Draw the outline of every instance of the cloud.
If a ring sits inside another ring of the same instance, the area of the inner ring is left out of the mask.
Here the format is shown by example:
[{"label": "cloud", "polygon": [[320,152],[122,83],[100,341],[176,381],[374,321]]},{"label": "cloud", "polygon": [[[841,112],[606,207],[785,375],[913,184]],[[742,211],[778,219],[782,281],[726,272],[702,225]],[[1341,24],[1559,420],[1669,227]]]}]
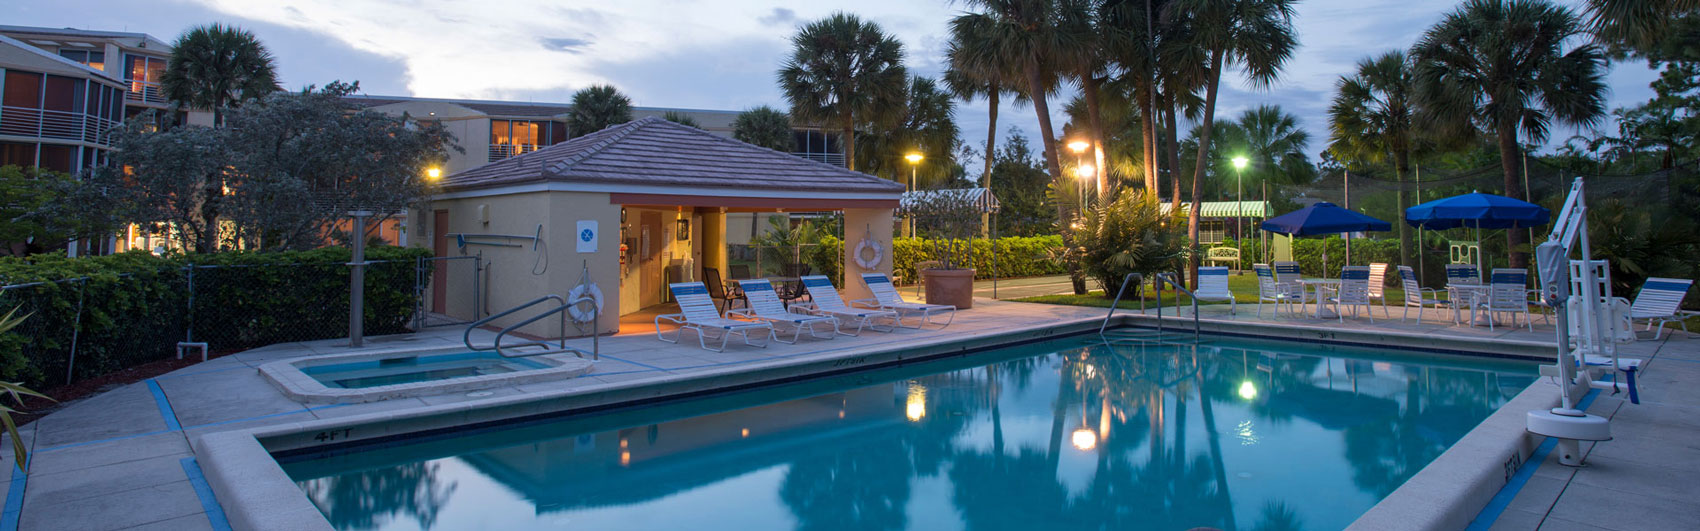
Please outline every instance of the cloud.
[{"label": "cloud", "polygon": [[559,51],[563,51],[571,53],[581,53],[592,44],[592,41],[586,39],[572,38],[541,38],[540,40],[545,46]]},{"label": "cloud", "polygon": [[758,18],[757,21],[768,26],[785,25],[789,25],[797,20],[796,12],[790,9],[781,7],[774,7],[769,14]]}]

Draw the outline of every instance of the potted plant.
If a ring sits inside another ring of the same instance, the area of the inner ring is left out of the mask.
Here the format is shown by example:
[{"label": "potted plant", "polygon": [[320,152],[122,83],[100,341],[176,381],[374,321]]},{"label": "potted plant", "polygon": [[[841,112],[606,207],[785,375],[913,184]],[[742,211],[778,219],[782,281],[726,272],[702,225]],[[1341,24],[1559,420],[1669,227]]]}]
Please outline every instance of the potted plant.
[{"label": "potted plant", "polygon": [[976,271],[971,267],[972,249],[969,238],[978,232],[980,210],[969,190],[928,190],[913,197],[904,208],[904,213],[915,220],[918,234],[930,248],[934,266],[918,271],[925,287],[926,303],[952,305],[960,309],[972,308],[973,285]]}]

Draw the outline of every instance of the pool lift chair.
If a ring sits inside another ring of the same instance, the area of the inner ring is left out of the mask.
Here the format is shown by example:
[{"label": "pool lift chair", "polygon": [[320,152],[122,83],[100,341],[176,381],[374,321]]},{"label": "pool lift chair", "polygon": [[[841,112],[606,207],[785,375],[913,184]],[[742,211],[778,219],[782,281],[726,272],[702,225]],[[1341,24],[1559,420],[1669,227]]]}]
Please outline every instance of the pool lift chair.
[{"label": "pool lift chair", "polygon": [[[1556,326],[1556,366],[1541,366],[1542,376],[1555,376],[1561,392],[1561,406],[1547,410],[1535,410],[1527,412],[1526,425],[1529,432],[1556,438],[1560,463],[1569,466],[1581,466],[1580,441],[1604,441],[1613,439],[1607,418],[1585,413],[1577,404],[1590,389],[1611,389],[1613,393],[1627,389],[1632,403],[1639,403],[1633,381],[1639,360],[1619,360],[1615,345],[1609,285],[1603,288],[1599,279],[1600,261],[1592,260],[1587,229],[1583,179],[1576,178],[1548,240],[1536,248],[1537,269],[1540,275],[1542,299],[1558,313],[1555,320],[1560,323],[1577,322],[1579,335],[1573,342],[1571,326]],[[1627,377],[1624,383],[1596,378],[1601,367],[1583,361],[1596,362],[1624,372]],[[1570,255],[1579,249],[1581,260],[1571,260]],[[1570,294],[1572,286],[1580,288],[1581,293]],[[1571,279],[1572,273],[1580,273],[1581,278]],[[1580,314],[1572,319],[1571,312]]]},{"label": "pool lift chair", "polygon": [[[580,358],[588,354],[594,362],[599,360],[599,332],[597,320],[600,314],[603,298],[601,291],[590,279],[588,264],[586,260],[580,282],[566,297],[556,294],[548,294],[470,323],[463,334],[463,341],[467,348],[474,351],[492,351],[505,358],[527,357],[563,353],[571,353]],[[504,338],[519,329],[543,319],[558,315],[561,320],[561,337],[554,341],[541,339],[503,345]],[[541,310],[516,323],[503,327],[490,345],[475,345],[471,337],[473,331],[497,319],[535,308]],[[566,345],[566,333],[569,318],[576,323],[590,323],[592,349],[588,351]]]}]

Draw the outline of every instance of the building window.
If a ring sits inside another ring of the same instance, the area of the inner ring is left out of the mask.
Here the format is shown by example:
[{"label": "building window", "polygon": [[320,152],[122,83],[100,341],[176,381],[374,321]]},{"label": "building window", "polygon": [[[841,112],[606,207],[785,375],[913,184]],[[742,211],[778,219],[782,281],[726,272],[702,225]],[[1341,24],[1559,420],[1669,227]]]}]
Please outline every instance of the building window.
[{"label": "building window", "polygon": [[7,70],[5,76],[4,95],[0,100],[0,104],[10,108],[33,109],[41,108],[43,74],[11,70]]},{"label": "building window", "polygon": [[166,100],[160,88],[160,82],[167,64],[164,58],[127,54],[126,80],[130,85],[128,99],[163,104]]},{"label": "building window", "polygon": [[565,125],[559,122],[546,121],[506,120],[492,119],[491,126],[489,153],[489,161],[494,161],[536,150],[566,140]]},{"label": "building window", "polygon": [[104,52],[73,49],[62,49],[58,52],[62,57],[85,65],[97,70],[104,70],[105,62]]},{"label": "building window", "polygon": [[812,160],[829,164],[844,166],[844,159],[838,141],[839,134],[813,129],[793,129],[795,144],[793,154]]}]

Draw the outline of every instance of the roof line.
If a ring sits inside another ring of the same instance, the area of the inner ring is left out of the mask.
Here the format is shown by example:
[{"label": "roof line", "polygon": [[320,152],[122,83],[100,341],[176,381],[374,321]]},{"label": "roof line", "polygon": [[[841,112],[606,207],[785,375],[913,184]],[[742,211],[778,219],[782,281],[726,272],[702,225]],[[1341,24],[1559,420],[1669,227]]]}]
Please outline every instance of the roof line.
[{"label": "roof line", "polygon": [[603,131],[610,131],[606,137],[582,150],[565,158],[548,168],[549,173],[560,174],[580,162],[594,155],[633,132],[662,119],[654,117],[647,117],[637,120],[612,126]]}]

